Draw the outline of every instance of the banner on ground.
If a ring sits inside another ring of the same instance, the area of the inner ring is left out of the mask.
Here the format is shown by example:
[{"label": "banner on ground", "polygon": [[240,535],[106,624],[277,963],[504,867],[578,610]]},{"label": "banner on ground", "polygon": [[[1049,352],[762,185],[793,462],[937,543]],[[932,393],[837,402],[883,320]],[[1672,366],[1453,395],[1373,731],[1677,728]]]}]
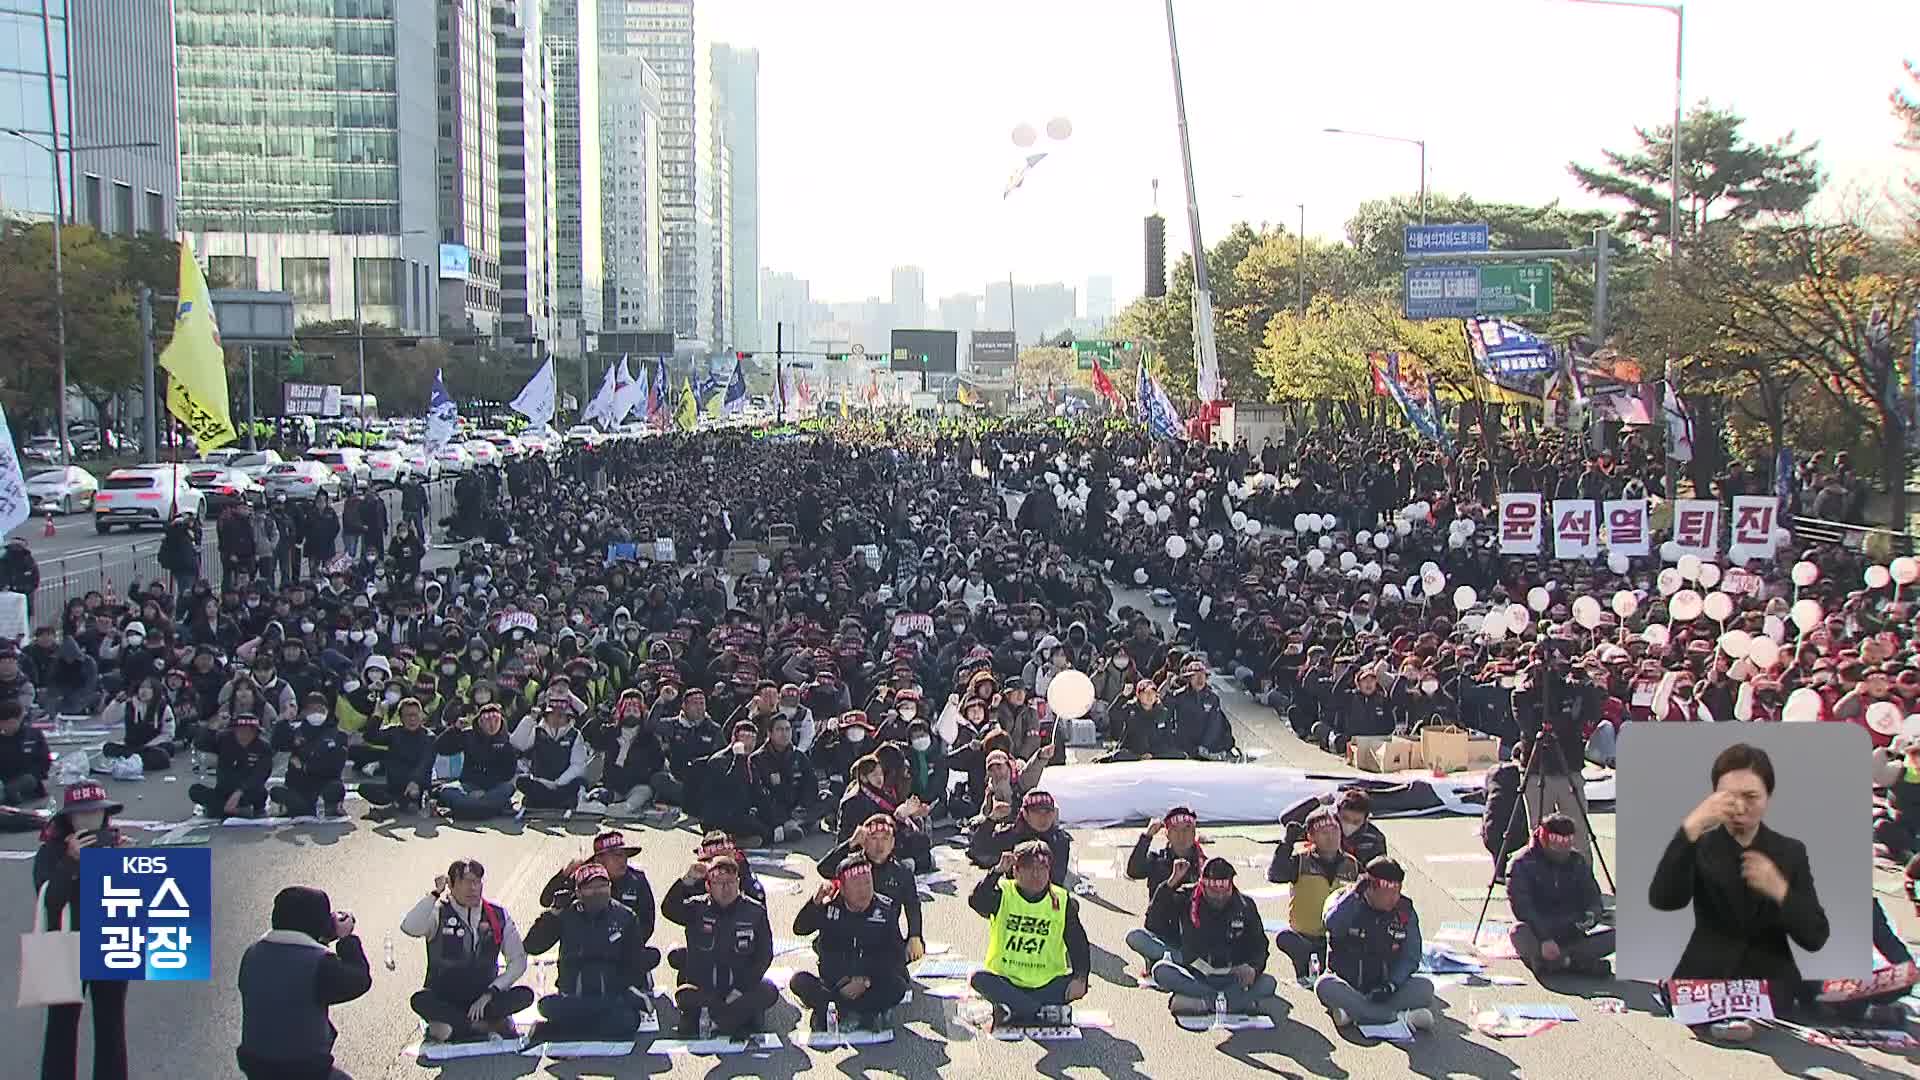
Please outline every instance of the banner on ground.
[{"label": "banner on ground", "polygon": [[1537,492],[1499,495],[1499,540],[1501,553],[1511,555],[1539,555],[1542,547],[1543,517],[1542,497]]},{"label": "banner on ground", "polygon": [[1668,984],[1672,1015],[1675,1020],[1688,1025],[1706,1024],[1733,1019],[1773,1020],[1773,1015],[1767,982],[1763,980],[1673,980]]},{"label": "banner on ground", "polygon": [[1721,506],[1712,500],[1681,499],[1675,501],[1672,536],[1681,556],[1691,554],[1703,560],[1717,560]]},{"label": "banner on ground", "polygon": [[1650,553],[1650,531],[1647,499],[1606,500],[1602,505],[1607,547],[1609,551],[1628,556],[1644,556]]}]

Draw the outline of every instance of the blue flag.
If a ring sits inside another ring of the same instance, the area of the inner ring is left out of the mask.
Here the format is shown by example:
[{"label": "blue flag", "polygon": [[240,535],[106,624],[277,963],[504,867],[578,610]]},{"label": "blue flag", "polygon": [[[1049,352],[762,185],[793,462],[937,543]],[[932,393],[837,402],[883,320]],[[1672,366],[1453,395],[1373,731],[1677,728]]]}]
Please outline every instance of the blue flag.
[{"label": "blue flag", "polygon": [[431,450],[436,451],[451,442],[457,427],[457,407],[445,389],[441,369],[436,369],[427,415],[425,445]]},{"label": "blue flag", "polygon": [[724,412],[732,414],[744,409],[747,403],[747,389],[740,361],[736,360],[732,379],[728,385],[723,403]]},{"label": "blue flag", "polygon": [[1150,376],[1143,361],[1138,366],[1136,389],[1139,418],[1152,438],[1177,441],[1181,436],[1180,425],[1177,413],[1166,393],[1157,380]]},{"label": "blue flag", "polygon": [[656,364],[647,399],[647,417],[651,420],[665,415],[668,404],[668,393],[670,386],[667,364],[667,359],[664,355],[656,358]]}]

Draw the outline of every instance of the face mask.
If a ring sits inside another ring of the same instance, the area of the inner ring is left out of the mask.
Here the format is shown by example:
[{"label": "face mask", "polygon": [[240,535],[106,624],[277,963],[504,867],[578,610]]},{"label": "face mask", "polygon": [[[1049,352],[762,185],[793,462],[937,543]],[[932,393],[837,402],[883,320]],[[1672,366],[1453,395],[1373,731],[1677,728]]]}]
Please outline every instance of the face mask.
[{"label": "face mask", "polygon": [[349,632],[346,630],[336,630],[334,633],[336,640],[344,642],[348,640],[349,636]]},{"label": "face mask", "polygon": [[323,724],[326,720],[327,714],[323,712],[310,712],[306,714],[305,719],[309,725],[316,726]]},{"label": "face mask", "polygon": [[125,637],[125,643],[128,648],[135,649],[141,648],[144,643],[144,639],[141,635],[136,634]]},{"label": "face mask", "polygon": [[311,621],[303,621],[300,625],[301,634],[310,634],[314,632],[315,626]]},{"label": "face mask", "polygon": [[342,690],[349,693],[353,692],[360,688],[361,684],[356,680],[349,679],[342,682]]},{"label": "face mask", "polygon": [[859,743],[864,740],[866,733],[864,729],[855,727],[848,730],[846,734],[847,740],[851,743]]},{"label": "face mask", "polygon": [[456,664],[450,663],[445,663],[440,666],[439,670],[442,675],[450,677],[456,674],[458,669]]},{"label": "face mask", "polygon": [[477,692],[473,695],[473,699],[476,704],[483,705],[491,702],[493,695],[489,692]]},{"label": "face mask", "polygon": [[1439,683],[1437,679],[1424,679],[1421,684],[1421,688],[1422,692],[1430,695],[1436,693],[1439,688]]},{"label": "face mask", "polygon": [[144,687],[138,691],[138,698],[143,704],[151,701],[153,697],[153,692],[150,688]]},{"label": "face mask", "polygon": [[911,739],[911,746],[915,751],[924,752],[930,748],[932,740],[928,737],[922,736]]},{"label": "face mask", "polygon": [[389,688],[383,692],[383,700],[389,705],[397,703],[400,699],[401,695],[399,690],[395,688]]},{"label": "face mask", "polygon": [[1028,640],[1030,634],[1024,629],[1013,631],[1012,637],[1015,641],[1024,642]]},{"label": "face mask", "polygon": [[897,715],[904,721],[911,722],[915,717],[917,713],[916,707],[911,704],[901,705],[897,710]]}]

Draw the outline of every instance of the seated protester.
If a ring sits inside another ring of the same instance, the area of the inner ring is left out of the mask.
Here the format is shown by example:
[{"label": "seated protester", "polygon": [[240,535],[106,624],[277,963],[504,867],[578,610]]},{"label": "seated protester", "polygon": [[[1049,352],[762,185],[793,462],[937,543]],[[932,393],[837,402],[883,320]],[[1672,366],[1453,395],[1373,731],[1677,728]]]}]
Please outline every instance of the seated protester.
[{"label": "seated protester", "polygon": [[[1860,999],[1848,1001],[1821,1002],[1816,999],[1825,990],[1822,981],[1806,981],[1800,985],[1799,1002],[1817,1017],[1830,1017],[1845,1025],[1903,1029],[1907,1019],[1907,1010],[1899,1001],[1910,993],[1910,987],[1900,987]],[[1872,902],[1871,941],[1876,954],[1891,967],[1913,962],[1913,956],[1889,922],[1884,908],[1876,896]],[[1910,889],[1914,884],[1913,874],[1920,873],[1920,858],[1907,868],[1909,876],[1905,883]]]},{"label": "seated protester", "polygon": [[1393,702],[1382,684],[1379,670],[1370,664],[1353,671],[1350,684],[1335,680],[1329,702],[1322,710],[1322,728],[1317,732],[1320,745],[1329,752],[1344,755],[1349,741],[1356,737],[1380,737],[1393,735],[1395,728]]},{"label": "seated protester", "polygon": [[1886,791],[1884,802],[1876,798],[1873,833],[1876,857],[1904,863],[1920,848],[1920,735],[1903,734],[1895,737],[1887,748],[1873,750],[1873,786]]},{"label": "seated protester", "polygon": [[900,1003],[908,989],[906,943],[902,936],[900,901],[876,888],[874,869],[862,852],[855,852],[839,863],[835,876],[821,885],[795,918],[793,930],[798,937],[813,936],[820,974],[802,970],[792,975],[791,986],[794,996],[811,1011],[811,1026],[814,1031],[827,1030],[826,1016],[830,1005],[847,1014],[847,1026],[877,1031],[890,1027],[890,1010]]},{"label": "seated protester", "polygon": [[884,766],[877,754],[870,753],[858,759],[849,766],[847,787],[839,802],[837,839],[844,842],[859,825],[876,813],[892,816],[899,807],[892,792],[886,785]]},{"label": "seated protester", "polygon": [[1049,760],[1052,752],[1050,726],[1044,730],[1026,686],[1016,681],[1008,683],[990,714],[992,722],[1008,735],[1010,742],[1009,751],[1015,758],[1024,759],[1044,754]]},{"label": "seated protester", "polygon": [[896,821],[898,857],[917,874],[931,873],[933,860],[929,819],[932,807],[929,803],[913,792],[911,777],[904,748],[899,743],[882,743],[872,755],[881,761],[884,787],[898,805],[893,812]]},{"label": "seated protester", "polygon": [[717,1033],[734,1039],[758,1032],[765,1010],[776,1002],[780,993],[765,977],[773,959],[773,942],[766,906],[741,891],[742,863],[730,853],[719,853],[695,863],[666,891],[661,912],[671,921],[686,928],[686,947],[673,950],[667,959],[679,974],[674,998],[680,1014],[677,1035],[688,1039],[701,1034],[703,1014]]},{"label": "seated protester", "polygon": [[1004,748],[1007,743],[1004,733],[994,732],[984,743],[988,748],[984,758],[983,782],[973,789],[981,793],[982,799],[976,818],[990,817],[997,802],[1011,807],[1018,805],[1025,794],[1035,789],[1047,765],[1047,751],[1038,752],[1023,763],[1016,763]]},{"label": "seated protester", "polygon": [[658,955],[639,932],[639,915],[613,899],[609,873],[599,862],[585,862],[573,872],[572,889],[556,894],[525,935],[525,952],[538,956],[559,945],[555,991],[537,1002],[542,1020],[529,1036],[530,1043],[576,1040],[630,1041],[651,1006],[644,989]]},{"label": "seated protester", "polygon": [[[740,890],[766,907],[767,899],[764,885],[753,871],[750,861],[743,850],[724,832],[713,831],[705,833],[696,851],[697,858],[703,861],[722,854],[731,855],[740,866]],[[695,885],[696,891],[704,890],[704,884]]]},{"label": "seated protester", "polygon": [[570,811],[579,806],[585,783],[584,777],[590,756],[587,743],[573,723],[573,711],[570,696],[548,695],[538,716],[530,711],[509,736],[511,745],[528,760],[528,770],[515,781],[525,808]]},{"label": "seated protester", "polygon": [[1483,846],[1496,861],[1494,881],[1503,882],[1507,879],[1512,861],[1528,843],[1526,810],[1521,809],[1524,772],[1531,742],[1522,742],[1515,746],[1512,759],[1497,765],[1486,773],[1485,803],[1479,829]]},{"label": "seated protester", "polygon": [[[1171,727],[1171,715],[1165,703],[1161,701],[1158,686],[1152,680],[1143,679],[1135,683],[1129,696],[1120,701],[1110,714],[1111,733],[1119,745],[1117,749],[1096,759],[1102,763],[1132,761],[1177,755]],[[1117,657],[1127,657],[1122,650]]]},{"label": "seated protester", "polygon": [[1169,1009],[1176,1015],[1200,1015],[1213,1011],[1217,994],[1225,997],[1227,1011],[1242,1015],[1256,1012],[1277,993],[1277,982],[1265,969],[1269,955],[1263,920],[1254,901],[1234,888],[1235,869],[1230,860],[1216,855],[1205,862],[1198,883],[1160,885],[1151,902],[1159,921],[1175,920],[1180,930],[1178,956],[1164,956],[1152,965],[1154,985],[1170,992]]},{"label": "seated protester", "polygon": [[348,762],[348,739],[331,721],[331,713],[325,695],[317,691],[307,694],[301,714],[291,722],[280,725],[272,741],[273,750],[289,752],[284,783],[269,789],[268,795],[281,812],[289,816],[312,816],[324,804],[327,817],[344,817],[345,788],[341,778]]},{"label": "seated protester", "polygon": [[1118,640],[1107,646],[1107,656],[1093,667],[1090,678],[1094,686],[1094,703],[1089,713],[1103,733],[1117,739],[1114,714],[1131,695],[1140,679],[1132,666],[1132,659]]},{"label": "seated protester", "polygon": [[17,698],[0,697],[0,785],[4,785],[4,805],[16,806],[46,797],[46,781],[51,772],[52,758],[50,747],[43,732],[25,723],[25,708]]},{"label": "seated protester", "polygon": [[[105,743],[101,752],[108,758],[139,757],[144,771],[160,771],[171,767],[175,721],[158,675],[148,674],[137,680],[136,687],[118,711],[123,728],[122,741]],[[109,707],[109,719],[115,710]]]},{"label": "seated protester", "polygon": [[378,782],[362,782],[359,790],[362,797],[373,807],[397,806],[403,812],[418,812],[423,810],[435,759],[435,739],[425,727],[425,710],[416,698],[404,698],[397,707],[399,725],[384,728],[386,749],[380,763],[380,776]]},{"label": "seated protester", "polygon": [[217,760],[214,785],[198,783],[189,786],[189,796],[203,814],[213,817],[233,816],[254,817],[261,815],[267,800],[266,787],[273,763],[273,750],[261,736],[258,718],[248,712],[232,717],[225,730],[210,728],[202,733],[196,743],[196,749],[216,754]]},{"label": "seated protester", "polygon": [[847,840],[829,850],[816,864],[821,877],[832,879],[838,874],[843,863],[855,855],[864,857],[872,874],[874,886],[881,892],[897,901],[905,916],[907,937],[906,948],[907,962],[917,961],[924,955],[923,912],[913,872],[900,860],[895,857],[896,819],[886,814],[874,814],[861,824]]},{"label": "seated protester", "polygon": [[908,725],[905,756],[911,793],[930,809],[930,816],[950,815],[946,807],[950,773],[946,761],[947,749],[927,719],[917,718]]},{"label": "seated protester", "polygon": [[1210,687],[1208,671],[1204,660],[1187,660],[1181,667],[1182,688],[1169,696],[1168,706],[1173,728],[1173,750],[1176,755],[1208,760],[1225,760],[1236,748],[1233,732],[1217,692]]},{"label": "seated protester", "polygon": [[501,906],[483,898],[484,867],[474,859],[455,860],[401,920],[400,928],[405,935],[426,940],[425,986],[413,994],[410,1003],[414,1013],[427,1023],[427,1038],[440,1042],[498,1036],[507,1040],[519,1037],[512,1017],[535,1002],[533,989],[513,985],[527,972],[528,957],[516,925]]},{"label": "seated protester", "polygon": [[1335,795],[1331,793],[1305,798],[1287,808],[1279,817],[1286,830],[1269,869],[1268,881],[1279,882],[1284,880],[1274,875],[1284,867],[1299,843],[1307,838],[1306,820],[1318,809],[1331,803],[1337,815],[1341,834],[1340,847],[1355,859],[1358,866],[1365,867],[1372,859],[1387,853],[1387,843],[1381,830],[1370,821],[1371,797],[1364,788],[1348,788]]},{"label": "seated protester", "polygon": [[434,740],[437,755],[454,755],[460,758],[460,773],[452,781],[435,786],[429,795],[436,808],[454,820],[478,821],[511,814],[519,758],[505,727],[505,713],[500,705],[489,701],[471,715],[462,717]]},{"label": "seated protester", "polygon": [[[998,817],[990,815],[975,826],[970,839],[968,856],[978,867],[987,868],[996,865],[1003,855],[1030,839],[1040,841],[1048,847],[1051,857],[1050,868],[1055,885],[1064,885],[1069,861],[1072,839],[1058,824],[1058,809],[1051,795],[1044,791],[1031,791],[1024,796],[1018,817],[1008,820],[1009,815]],[[1006,805],[998,804],[996,811]]]},{"label": "seated protester", "polygon": [[667,756],[649,718],[643,694],[637,689],[626,689],[619,695],[610,717],[588,724],[586,738],[591,749],[602,756],[603,766],[600,782],[586,794],[586,807],[619,816],[632,816],[651,810],[657,797],[670,802],[679,799],[679,788],[668,769]]},{"label": "seated protester", "polygon": [[1324,969],[1327,946],[1327,933],[1324,918],[1326,903],[1335,891],[1358,880],[1361,869],[1356,859],[1341,847],[1341,828],[1336,813],[1329,807],[1319,807],[1307,819],[1304,839],[1279,849],[1269,870],[1268,880],[1290,885],[1287,927],[1277,932],[1274,945],[1291,959],[1297,979],[1315,976],[1315,960]]},{"label": "seated protester", "polygon": [[774,826],[760,800],[761,791],[753,776],[751,756],[756,748],[757,730],[753,720],[741,719],[732,726],[729,743],[706,759],[703,769],[707,784],[704,808],[699,816],[704,830],[729,832],[743,847],[760,847],[771,834]]},{"label": "seated protester", "polygon": [[1315,983],[1315,992],[1338,1028],[1353,1024],[1378,1025],[1404,1020],[1412,1031],[1432,1027],[1433,983],[1416,974],[1424,953],[1418,918],[1411,901],[1402,894],[1404,870],[1396,860],[1382,855],[1368,863],[1359,882],[1329,899],[1325,920],[1328,939],[1327,969]]},{"label": "seated protester", "polygon": [[990,873],[984,875],[969,896],[969,907],[990,921],[988,950],[984,968],[971,976],[970,987],[994,1007],[994,1025],[1072,1025],[1071,1003],[1087,995],[1092,949],[1080,918],[1080,901],[1053,880],[1051,849],[1041,840],[1029,840],[1002,854]]},{"label": "seated protester", "polygon": [[237,977],[242,1007],[241,1034],[235,1057],[240,1071],[251,1080],[327,1080],[345,1075],[333,1067],[332,1051],[337,1032],[327,1017],[329,1006],[355,1000],[372,988],[370,965],[350,914],[333,910],[326,892],[309,887],[291,886],[281,889],[274,899],[269,932],[244,950]]},{"label": "seated protester", "polygon": [[[855,762],[870,753],[875,743],[875,727],[863,710],[849,710],[829,719],[812,755],[817,767],[827,779],[829,790],[843,789],[854,780],[853,768]],[[842,823],[838,824],[842,831],[851,827]]]},{"label": "seated protester", "polygon": [[[725,737],[706,711],[707,693],[695,685],[679,696],[680,712],[660,726],[659,735],[668,760],[668,768],[679,789],[678,805],[686,814],[697,818],[703,809],[706,780],[704,762],[723,745]],[[655,790],[656,798],[672,801],[665,792]]]},{"label": "seated protester", "polygon": [[1563,972],[1609,978],[1613,970],[1605,957],[1615,950],[1615,930],[1596,928],[1603,910],[1603,900],[1591,864],[1572,847],[1576,828],[1571,818],[1563,812],[1548,813],[1534,833],[1533,841],[1513,862],[1508,880],[1508,895],[1516,922],[1509,936],[1519,957],[1538,977]]},{"label": "seated protester", "polygon": [[[1129,880],[1146,880],[1149,904],[1145,926],[1128,932],[1125,943],[1150,966],[1171,952],[1178,963],[1179,927],[1177,921],[1158,917],[1151,904],[1153,895],[1171,879],[1176,867],[1181,867],[1183,881],[1191,877],[1191,868],[1205,864],[1205,856],[1197,840],[1197,817],[1189,807],[1175,806],[1161,819],[1152,822],[1137,838],[1128,858],[1125,874]],[[1164,847],[1149,850],[1154,838],[1164,830],[1168,840]]]},{"label": "seated protester", "polygon": [[757,790],[755,800],[772,826],[770,839],[773,844],[798,843],[814,831],[824,810],[819,779],[807,754],[795,745],[793,722],[777,711],[767,722],[765,743],[750,756],[750,773]]},{"label": "seated protester", "polygon": [[[633,911],[637,920],[637,933],[643,945],[650,941],[656,922],[656,904],[650,884],[643,871],[631,863],[630,858],[641,850],[638,846],[628,844],[621,832],[609,830],[595,837],[590,858],[571,861],[554,874],[542,889],[539,900],[544,907],[551,907],[565,894],[573,890],[574,874],[588,861],[598,863],[607,870],[613,899]],[[660,958],[657,950],[649,947],[645,966],[648,972],[657,967]],[[651,997],[643,994],[636,1007],[643,1013],[652,1013]],[[643,985],[651,989],[651,975]]]}]

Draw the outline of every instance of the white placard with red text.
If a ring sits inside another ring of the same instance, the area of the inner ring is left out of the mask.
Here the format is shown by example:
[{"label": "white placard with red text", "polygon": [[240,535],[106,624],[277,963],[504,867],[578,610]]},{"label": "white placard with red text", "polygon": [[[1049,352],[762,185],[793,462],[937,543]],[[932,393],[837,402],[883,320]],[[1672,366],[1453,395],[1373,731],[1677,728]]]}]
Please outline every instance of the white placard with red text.
[{"label": "white placard with red text", "polygon": [[1774,535],[1778,519],[1778,498],[1772,495],[1740,495],[1733,498],[1729,557],[1732,561],[1743,562],[1749,559],[1772,559],[1775,553]]},{"label": "white placard with red text", "polygon": [[1774,1019],[1767,983],[1763,980],[1673,980],[1668,984],[1673,1018],[1687,1025],[1707,1024],[1731,1019],[1770,1020]]},{"label": "white placard with red text", "polygon": [[1536,493],[1499,494],[1499,537],[1501,553],[1507,555],[1538,555],[1542,548],[1544,526],[1542,496]]},{"label": "white placard with red text", "polygon": [[1709,500],[1683,500],[1675,500],[1675,511],[1672,526],[1672,536],[1681,556],[1691,554],[1703,560],[1713,561],[1718,558],[1718,540],[1722,509],[1719,503]]},{"label": "white placard with red text", "polygon": [[1608,500],[1602,503],[1602,518],[1608,551],[1628,556],[1647,556],[1650,552],[1650,535],[1647,499]]},{"label": "white placard with red text", "polygon": [[1591,500],[1555,500],[1552,504],[1552,515],[1554,534],[1554,554],[1557,559],[1593,559],[1599,554],[1599,541],[1598,504]]}]

